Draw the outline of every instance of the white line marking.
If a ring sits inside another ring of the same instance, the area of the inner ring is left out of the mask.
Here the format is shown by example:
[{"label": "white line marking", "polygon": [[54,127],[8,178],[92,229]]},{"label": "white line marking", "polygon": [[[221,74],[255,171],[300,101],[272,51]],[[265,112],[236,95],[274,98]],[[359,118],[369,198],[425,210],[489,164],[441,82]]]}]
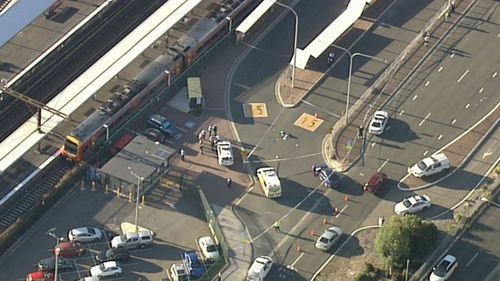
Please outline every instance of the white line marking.
[{"label": "white line marking", "polygon": [[375,146],[376,142],[373,142],[371,145],[371,147]]},{"label": "white line marking", "polygon": [[425,117],[419,124],[418,126],[421,126],[428,118],[431,114],[432,113],[428,113]]},{"label": "white line marking", "polygon": [[404,114],[405,111],[403,109],[399,114],[400,116]]},{"label": "white line marking", "polygon": [[428,86],[430,83],[430,81],[427,81],[425,84],[425,86]]},{"label": "white line marking", "polygon": [[460,83],[463,78],[468,74],[469,70],[467,69],[457,81],[457,83]]},{"label": "white line marking", "polygon": [[493,72],[492,78],[495,78],[497,76],[497,72],[495,72],[494,74]]},{"label": "white line marking", "polygon": [[455,124],[457,120],[458,119],[453,119],[451,123],[451,124]]},{"label": "white line marking", "polygon": [[384,166],[388,163],[389,159],[386,159],[382,164],[377,170],[377,172],[380,172]]},{"label": "white line marking", "polygon": [[474,260],[478,255],[480,253],[476,252],[474,256],[470,259],[466,265],[467,268]]},{"label": "white line marking", "polygon": [[465,109],[468,109],[470,107],[470,103],[468,103],[465,107]]},{"label": "white line marking", "polygon": [[346,204],[339,212],[335,217],[337,218],[341,215],[344,210],[345,212],[345,210],[348,206],[348,204]]},{"label": "white line marking", "polygon": [[242,162],[247,163],[254,163],[269,162],[284,161],[300,159],[312,157],[316,156],[321,155],[320,151],[319,153],[316,153],[305,155],[295,157],[285,158],[281,158],[280,160],[278,155],[275,156],[275,159],[265,159],[249,161],[245,160]]},{"label": "white line marking", "polygon": [[423,154],[423,156],[426,156],[428,154],[428,150],[425,150]]},{"label": "white line marking", "polygon": [[482,158],[483,159],[484,159],[489,156],[494,152],[490,150],[491,151],[484,152]]},{"label": "white line marking", "polygon": [[304,254],[304,252],[301,252],[301,253],[294,261],[290,266],[292,267],[296,266],[295,265],[300,259]]},{"label": "white line marking", "polygon": [[443,136],[444,135],[440,134],[437,139],[440,140],[441,140]]},{"label": "white line marking", "polygon": [[455,54],[454,51],[450,56],[450,58],[453,58]]},{"label": "white line marking", "polygon": [[481,88],[479,91],[479,93],[482,93],[484,90],[484,88]]},{"label": "white line marking", "polygon": [[441,66],[438,70],[438,72],[441,72],[443,70],[443,66]]},{"label": "white line marking", "polygon": [[415,95],[412,99],[412,101],[415,101],[417,99],[418,95]]}]

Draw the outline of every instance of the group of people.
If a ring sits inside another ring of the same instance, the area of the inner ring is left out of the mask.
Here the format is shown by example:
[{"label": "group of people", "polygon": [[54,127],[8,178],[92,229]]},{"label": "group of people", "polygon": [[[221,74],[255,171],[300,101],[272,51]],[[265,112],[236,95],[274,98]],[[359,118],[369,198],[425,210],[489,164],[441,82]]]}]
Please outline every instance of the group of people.
[{"label": "group of people", "polygon": [[[200,147],[200,153],[203,154],[204,146],[204,139],[208,139],[211,145],[211,150],[215,152],[217,142],[221,139],[217,133],[217,126],[215,125],[209,125],[207,129],[208,130],[202,129],[200,132],[198,136],[198,140]],[[208,136],[207,134],[208,131]]]}]

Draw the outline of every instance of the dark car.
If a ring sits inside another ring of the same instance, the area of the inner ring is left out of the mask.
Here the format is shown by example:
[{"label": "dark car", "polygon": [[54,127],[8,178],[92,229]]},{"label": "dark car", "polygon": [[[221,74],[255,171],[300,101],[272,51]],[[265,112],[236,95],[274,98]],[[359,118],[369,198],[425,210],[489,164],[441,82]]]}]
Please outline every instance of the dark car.
[{"label": "dark car", "polygon": [[85,253],[85,249],[80,243],[76,242],[62,242],[54,248],[54,254],[57,255],[61,257],[74,257],[79,256]]},{"label": "dark car", "polygon": [[197,251],[188,251],[183,253],[182,259],[185,267],[192,277],[201,277],[206,271],[205,267],[201,260],[198,256],[196,252]]},{"label": "dark car", "polygon": [[178,131],[174,124],[171,122],[165,117],[158,114],[154,114],[150,116],[149,117],[147,123],[154,128],[158,129],[167,136],[169,137],[173,137],[177,135]]},{"label": "dark car", "polygon": [[143,135],[147,137],[150,140],[157,142],[163,143],[165,141],[165,137],[163,133],[159,130],[154,128],[147,128],[143,133]]},{"label": "dark car", "polygon": [[110,248],[109,250],[103,251],[96,255],[96,259],[100,262],[113,261],[123,261],[125,262],[129,260],[129,250],[125,248]]},{"label": "dark car", "polygon": [[382,172],[376,172],[376,173],[372,175],[368,181],[365,184],[363,188],[364,191],[368,191],[377,194],[380,192],[380,188],[383,183],[387,178],[386,174]]},{"label": "dark car", "polygon": [[[42,259],[39,263],[37,268],[41,271],[53,273],[55,270],[55,257],[51,257],[50,258]],[[58,271],[60,272],[67,271],[71,271],[75,269],[75,267],[74,263],[70,260],[63,258],[58,258]]]},{"label": "dark car", "polygon": [[338,175],[330,168],[326,165],[324,164],[320,164],[322,165],[318,165],[314,166],[313,170],[315,175],[318,176],[325,186],[329,188],[338,188],[340,185],[340,179]]}]

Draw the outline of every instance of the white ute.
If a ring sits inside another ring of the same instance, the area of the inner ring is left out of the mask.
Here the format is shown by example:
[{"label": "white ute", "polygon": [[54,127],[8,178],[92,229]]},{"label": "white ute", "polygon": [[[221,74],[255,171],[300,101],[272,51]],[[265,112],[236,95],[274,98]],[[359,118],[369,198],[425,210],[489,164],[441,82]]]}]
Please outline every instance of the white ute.
[{"label": "white ute", "polygon": [[138,232],[128,232],[118,236],[112,237],[111,244],[112,248],[121,248],[119,247],[128,248],[143,248],[148,245],[153,243],[153,236],[151,232],[147,230],[142,230]]},{"label": "white ute", "polygon": [[408,172],[412,174],[412,175],[416,177],[420,177],[429,176],[444,171],[450,167],[450,163],[448,159],[444,153],[439,153],[423,159],[412,166],[408,168]]}]

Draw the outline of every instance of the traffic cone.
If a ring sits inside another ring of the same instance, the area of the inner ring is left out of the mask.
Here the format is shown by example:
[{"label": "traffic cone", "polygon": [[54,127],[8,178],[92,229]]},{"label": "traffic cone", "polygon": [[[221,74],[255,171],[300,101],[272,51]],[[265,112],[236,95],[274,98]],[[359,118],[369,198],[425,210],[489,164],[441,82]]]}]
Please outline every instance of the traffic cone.
[{"label": "traffic cone", "polygon": [[344,201],[347,202],[349,201],[349,199],[348,195],[345,195],[344,197]]},{"label": "traffic cone", "polygon": [[301,252],[301,250],[300,245],[297,245],[297,249],[296,247],[297,252]]},{"label": "traffic cone", "polygon": [[315,236],[317,235],[315,234],[314,230],[311,230],[310,232],[310,236],[314,237]]},{"label": "traffic cone", "polygon": [[322,223],[325,225],[328,223],[326,218],[323,218]]}]

